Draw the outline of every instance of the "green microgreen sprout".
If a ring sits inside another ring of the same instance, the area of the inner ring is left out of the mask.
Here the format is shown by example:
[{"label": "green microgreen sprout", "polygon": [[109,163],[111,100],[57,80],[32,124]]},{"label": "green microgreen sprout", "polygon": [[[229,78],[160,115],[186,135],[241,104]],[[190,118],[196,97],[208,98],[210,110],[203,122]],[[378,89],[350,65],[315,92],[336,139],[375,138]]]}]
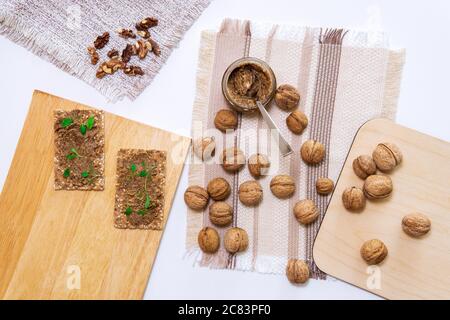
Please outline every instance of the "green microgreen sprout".
[{"label": "green microgreen sprout", "polygon": [[68,178],[70,175],[70,168],[66,168],[63,173],[64,178]]},{"label": "green microgreen sprout", "polygon": [[89,177],[90,173],[89,171],[83,171],[81,174],[82,177],[85,178]]},{"label": "green microgreen sprout", "polygon": [[65,128],[69,126],[74,122],[72,118],[63,118],[61,121],[61,127]]},{"label": "green microgreen sprout", "polygon": [[71,148],[70,151],[71,152],[67,154],[66,157],[69,160],[73,160],[77,158],[81,157],[81,156],[77,151],[75,148]]},{"label": "green microgreen sprout", "polygon": [[87,130],[92,130],[93,127],[95,122],[95,118],[94,116],[90,116],[85,123],[81,124],[80,127],[80,131],[82,135],[84,135],[86,134]]},{"label": "green microgreen sprout", "polygon": [[126,214],[128,216],[132,214],[133,211],[131,207],[128,206],[125,210],[124,214],[125,212],[125,216]]}]

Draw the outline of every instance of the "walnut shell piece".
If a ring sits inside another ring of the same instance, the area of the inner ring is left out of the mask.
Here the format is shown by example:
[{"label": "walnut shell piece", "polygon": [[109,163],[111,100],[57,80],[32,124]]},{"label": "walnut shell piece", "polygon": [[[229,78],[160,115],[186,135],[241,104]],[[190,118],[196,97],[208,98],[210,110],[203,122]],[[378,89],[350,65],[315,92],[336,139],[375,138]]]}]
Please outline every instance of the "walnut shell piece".
[{"label": "walnut shell piece", "polygon": [[264,175],[267,175],[268,172],[270,167],[270,161],[269,159],[266,155],[258,153],[249,157],[248,162],[248,169],[250,173],[254,178],[258,178]]},{"label": "walnut shell piece", "polygon": [[376,165],[379,170],[384,172],[388,172],[394,169],[398,165],[402,162],[403,157],[401,152],[399,148],[395,144],[391,143],[379,143],[373,152],[372,156],[374,161]]},{"label": "walnut shell piece", "polygon": [[363,244],[360,250],[361,257],[370,265],[375,265],[381,263],[386,257],[388,253],[388,250],[385,244],[380,240],[376,239],[372,239],[365,242]]},{"label": "walnut shell piece", "polygon": [[304,161],[308,164],[317,164],[322,161],[325,155],[325,146],[321,143],[317,141],[313,140],[308,140],[303,143],[303,144],[300,150],[300,154],[303,160]]},{"label": "walnut shell piece", "polygon": [[233,111],[228,109],[220,109],[216,114],[214,120],[214,124],[216,128],[223,132],[225,132],[228,130],[233,130],[237,128],[238,122],[238,118],[236,112]]},{"label": "walnut shell piece", "polygon": [[363,190],[357,187],[354,186],[349,188],[345,189],[342,195],[342,199],[344,206],[347,210],[356,211],[362,210],[365,207],[366,201]]},{"label": "walnut shell piece", "polygon": [[209,216],[211,223],[212,223],[218,226],[226,226],[230,224],[233,220],[233,216],[234,212],[233,208],[228,204],[225,202],[221,201],[217,201],[212,204],[209,208]]},{"label": "walnut shell piece", "polygon": [[371,175],[365,180],[363,189],[364,191],[364,195],[369,199],[373,200],[386,198],[390,196],[393,190],[393,186],[392,181],[390,177],[386,175]]},{"label": "walnut shell piece", "polygon": [[220,238],[218,233],[214,228],[210,227],[206,227],[202,229],[201,229],[198,235],[198,243],[200,248],[203,252],[212,254],[218,251],[220,244]]},{"label": "walnut shell piece", "polygon": [[402,222],[402,228],[404,232],[410,236],[415,237],[420,237],[426,234],[430,231],[431,227],[431,222],[429,218],[425,215],[420,213],[412,213],[403,217]]},{"label": "walnut shell piece", "polygon": [[298,107],[298,106],[300,99],[300,95],[296,88],[288,84],[283,84],[278,87],[276,91],[274,99],[277,106],[283,110],[287,111],[291,111]]},{"label": "walnut shell piece", "polygon": [[216,146],[214,137],[203,137],[198,139],[193,142],[193,150],[196,155],[202,160],[205,161],[211,159],[215,154],[215,148]]},{"label": "walnut shell piece", "polygon": [[323,177],[321,177],[317,179],[316,184],[316,192],[322,195],[326,195],[330,194],[333,190],[334,186],[334,184],[333,180]]},{"label": "walnut shell piece", "polygon": [[253,180],[249,180],[242,183],[239,187],[239,192],[238,190],[239,198],[239,199],[244,205],[249,206],[255,206],[260,203],[261,199],[262,201],[263,191],[261,186],[257,181]]},{"label": "walnut shell piece", "polygon": [[368,155],[361,155],[354,159],[354,160],[352,164],[353,169],[355,173],[358,177],[362,179],[366,179],[368,176],[376,174],[377,168],[375,163],[372,157]]},{"label": "walnut shell piece", "polygon": [[293,209],[294,214],[298,222],[306,225],[311,223],[315,221],[319,216],[319,211],[313,200],[307,199],[306,199],[296,203]]},{"label": "walnut shell piece", "polygon": [[195,185],[193,186],[189,186],[186,190],[184,194],[184,200],[187,206],[192,209],[195,210],[202,210],[206,207],[209,200],[209,196],[206,190],[199,186]]},{"label": "walnut shell piece", "polygon": [[295,183],[292,177],[288,175],[278,175],[273,177],[270,183],[270,188],[273,194],[277,197],[283,199],[288,198],[294,194],[295,190]]},{"label": "walnut shell piece", "polygon": [[299,110],[294,110],[286,119],[286,124],[289,129],[295,134],[301,134],[307,126],[308,124],[308,120],[306,116],[303,112]]},{"label": "walnut shell piece", "polygon": [[222,166],[226,171],[231,172],[235,172],[241,169],[245,164],[245,156],[243,152],[239,149],[235,147],[231,147],[231,148],[224,149],[221,156],[221,160]]},{"label": "walnut shell piece", "polygon": [[234,227],[229,229],[228,229],[224,236],[224,244],[225,248],[228,252],[233,254],[239,252],[245,251],[247,249],[248,245],[248,237],[247,232],[243,229],[238,227]]},{"label": "walnut shell piece", "polygon": [[305,283],[309,278],[310,273],[309,270],[308,264],[303,261],[304,260],[294,259],[289,259],[286,268],[286,275],[289,281],[293,283],[298,284]]},{"label": "walnut shell piece", "polygon": [[210,181],[207,186],[207,191],[209,195],[212,199],[217,201],[224,200],[229,196],[231,192],[231,188],[229,183],[224,178],[218,177],[220,178],[215,178]]}]

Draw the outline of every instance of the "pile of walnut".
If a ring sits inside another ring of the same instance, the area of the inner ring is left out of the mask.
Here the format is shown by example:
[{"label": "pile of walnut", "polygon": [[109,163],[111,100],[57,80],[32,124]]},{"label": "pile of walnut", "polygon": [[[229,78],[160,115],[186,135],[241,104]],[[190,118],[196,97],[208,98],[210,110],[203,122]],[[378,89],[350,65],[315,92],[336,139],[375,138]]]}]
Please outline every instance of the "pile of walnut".
[{"label": "pile of walnut", "polygon": [[[120,69],[127,75],[130,76],[143,75],[144,73],[141,67],[133,65],[127,65],[130,61],[132,56],[138,56],[141,60],[146,58],[146,57],[149,52],[153,52],[156,56],[160,56],[161,51],[159,46],[151,37],[149,29],[158,25],[158,20],[153,17],[149,17],[142,20],[135,25],[136,33],[130,29],[118,29],[117,32],[119,36],[125,39],[136,39],[137,36],[142,37],[133,44],[127,44],[121,53],[114,48],[107,52],[107,56],[109,59],[101,63],[96,73],[96,77],[100,79],[107,75],[113,74]],[[109,41],[110,36],[109,32],[105,32],[96,38],[93,46],[89,46],[87,50],[93,65],[97,64],[100,58],[97,50],[103,49]]]},{"label": "pile of walnut", "polygon": [[[390,173],[396,167],[401,164],[403,157],[402,153],[398,147],[392,143],[379,143],[371,155],[361,155],[354,159],[352,165],[354,173],[365,182],[362,187],[353,186],[345,189],[342,195],[343,206],[349,211],[361,212],[364,208],[367,200],[375,200],[388,198],[393,193],[393,186],[392,179],[385,173]],[[413,213],[405,216],[402,220],[402,228],[405,233],[413,237],[420,237],[428,233],[431,227],[431,222],[427,216],[419,213]],[[361,257],[370,265],[381,263],[387,256],[388,250],[385,244],[379,239],[372,239],[363,243],[360,252]],[[386,174],[377,174],[378,170]]]},{"label": "pile of walnut", "polygon": [[[220,162],[225,172],[236,172],[242,169],[246,163],[249,172],[255,179],[243,182],[238,189],[238,197],[241,203],[246,206],[257,206],[263,199],[263,189],[257,180],[262,176],[267,175],[270,167],[270,160],[266,155],[258,153],[250,156],[247,160],[243,151],[236,147],[224,149],[220,155]],[[229,182],[224,178],[213,178],[208,184],[206,189],[198,185],[188,187],[184,195],[184,199],[188,207],[194,210],[201,211],[207,207],[210,198],[216,201],[209,206],[209,221],[216,227],[228,227],[233,221],[234,210],[232,206],[225,202],[232,190]],[[274,99],[276,104],[280,109],[290,112],[286,119],[286,126],[295,134],[301,134],[308,125],[308,120],[305,114],[297,109],[300,101],[300,93],[292,86],[285,84],[278,87]],[[312,199],[303,199],[295,204],[293,208],[293,215],[300,224],[309,225],[318,219],[320,211]],[[273,177],[270,182],[270,189],[273,195],[280,199],[288,199],[294,195],[296,188],[295,180],[290,175],[280,174]],[[325,156],[325,146],[317,140],[307,140],[301,147],[299,155],[307,165],[315,165],[321,162]],[[228,252],[235,253],[245,250],[248,245],[248,237],[246,231],[240,228],[231,228],[225,233],[224,246]],[[238,117],[235,111],[225,107],[217,112],[214,119],[214,126],[225,134],[238,128]],[[206,253],[216,253],[220,246],[220,237],[216,229],[212,227],[206,227],[201,230],[198,236],[199,247]],[[305,283],[309,277],[309,268],[306,262],[296,259],[290,259],[286,269],[287,278],[294,283]],[[213,137],[203,137],[193,142],[193,152],[203,161],[209,161],[215,154],[215,142]],[[321,195],[328,195],[334,190],[334,183],[330,178],[322,177],[316,180],[316,192]]]}]

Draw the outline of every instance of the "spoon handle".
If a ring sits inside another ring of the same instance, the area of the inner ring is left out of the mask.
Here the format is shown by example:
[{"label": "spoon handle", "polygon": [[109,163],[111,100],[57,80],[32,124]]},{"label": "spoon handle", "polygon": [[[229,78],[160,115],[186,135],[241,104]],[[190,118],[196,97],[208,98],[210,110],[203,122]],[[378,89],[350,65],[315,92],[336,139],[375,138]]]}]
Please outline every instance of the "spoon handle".
[{"label": "spoon handle", "polygon": [[290,155],[288,154],[292,153],[292,149],[288,142],[287,142],[281,134],[280,130],[279,129],[276,125],[263,105],[260,101],[256,101],[257,106],[263,118],[270,128],[273,135],[274,134],[278,140],[278,146],[280,151],[283,156]]}]

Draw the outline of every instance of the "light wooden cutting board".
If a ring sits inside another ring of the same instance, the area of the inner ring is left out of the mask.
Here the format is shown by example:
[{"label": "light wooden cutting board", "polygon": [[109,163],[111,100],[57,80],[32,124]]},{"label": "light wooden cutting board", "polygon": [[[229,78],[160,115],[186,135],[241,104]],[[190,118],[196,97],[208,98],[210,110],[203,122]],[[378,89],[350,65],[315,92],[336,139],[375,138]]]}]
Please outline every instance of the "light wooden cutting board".
[{"label": "light wooden cutting board", "polygon": [[162,231],[142,230],[120,230],[113,227],[113,218],[117,151],[121,148],[135,148],[167,150],[167,162],[166,191],[164,211],[164,225],[168,216],[190,142],[188,138],[132,121],[109,113],[105,113],[105,191],[55,191],[53,171],[53,109],[89,108],[90,107],[35,90],[28,115],[0,198],[0,298],[9,299],[139,299],[143,296],[162,235]]},{"label": "light wooden cutting board", "polygon": [[[410,129],[395,124],[388,120],[377,119],[368,122],[358,131],[338,181],[322,224],[314,244],[314,259],[320,269],[330,275],[389,299],[450,299],[450,144]],[[352,168],[352,160],[362,154],[371,154],[376,145],[381,142],[392,142],[398,145],[404,155],[402,164],[390,175],[393,181],[394,188],[392,197],[381,201],[367,201],[365,210],[360,213],[351,213],[343,207],[341,197],[343,190],[353,185],[362,187],[363,181],[354,174]],[[420,239],[411,238],[402,231],[401,224],[402,216],[412,212],[422,212],[432,220],[432,228],[428,235]],[[378,267],[368,267],[361,258],[359,252],[363,241],[377,237],[387,245],[389,251],[388,258]]]}]

